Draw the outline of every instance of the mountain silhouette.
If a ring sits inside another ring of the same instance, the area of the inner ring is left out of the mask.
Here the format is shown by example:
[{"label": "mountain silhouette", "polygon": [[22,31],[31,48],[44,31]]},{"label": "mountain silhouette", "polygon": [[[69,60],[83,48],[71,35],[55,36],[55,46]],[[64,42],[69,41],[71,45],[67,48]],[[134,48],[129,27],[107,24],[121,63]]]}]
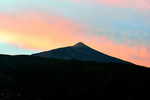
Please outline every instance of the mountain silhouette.
[{"label": "mountain silhouette", "polygon": [[105,54],[93,49],[93,48],[90,47],[81,42],[78,43],[73,46],[70,46],[56,49],[48,51],[37,53],[32,55],[35,56],[50,58],[62,59],[69,60],[74,60],[89,61],[94,61],[102,63],[129,63],[129,62],[113,57],[110,56]]},{"label": "mountain silhouette", "polygon": [[149,94],[150,86],[150,69],[145,67],[132,64],[114,63],[102,63],[87,61],[69,60],[55,59],[38,57],[34,56],[24,55],[13,56],[5,55],[0,55],[0,100],[57,100],[61,99],[62,100],[95,100],[150,100]]}]

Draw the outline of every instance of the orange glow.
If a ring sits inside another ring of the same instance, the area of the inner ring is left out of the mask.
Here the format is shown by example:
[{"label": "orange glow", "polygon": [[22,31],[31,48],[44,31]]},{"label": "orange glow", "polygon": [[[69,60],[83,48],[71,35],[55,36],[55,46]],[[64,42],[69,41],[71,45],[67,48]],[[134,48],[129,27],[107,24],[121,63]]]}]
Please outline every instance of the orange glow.
[{"label": "orange glow", "polygon": [[73,23],[71,20],[63,18],[63,17],[51,14],[52,15],[40,14],[27,14],[29,15],[21,16],[17,16],[17,18],[11,18],[6,16],[2,17],[1,15],[0,19],[1,23],[0,24],[0,40],[11,44],[17,44],[17,46],[25,48],[43,50],[54,49],[54,48],[62,46],[62,45],[67,46],[67,44],[73,45],[71,44],[85,39],[87,37],[83,36],[83,25]]},{"label": "orange glow", "polygon": [[98,49],[96,50],[100,50],[100,51],[115,57],[121,58],[121,59],[132,62],[139,65],[142,65],[150,67],[150,61],[149,63],[150,55],[150,51],[146,48],[148,47],[140,46],[141,45],[128,46],[125,44],[116,44],[111,40],[104,36],[104,37],[99,38],[95,39],[95,41],[91,43],[88,43],[93,46],[91,47]]},{"label": "orange glow", "polygon": [[116,44],[111,40],[106,37],[108,36],[98,36],[91,34],[91,29],[88,27],[84,25],[78,24],[71,20],[61,16],[53,14],[36,14],[31,13],[24,15],[12,16],[6,15],[0,16],[0,42],[3,42],[11,44],[19,47],[24,48],[43,51],[52,49],[64,46],[72,45],[80,41],[96,49],[109,55],[117,57],[140,65],[150,66],[150,62],[149,61],[150,57],[150,53],[146,47],[138,45],[135,45],[131,47],[126,45],[127,44]]}]

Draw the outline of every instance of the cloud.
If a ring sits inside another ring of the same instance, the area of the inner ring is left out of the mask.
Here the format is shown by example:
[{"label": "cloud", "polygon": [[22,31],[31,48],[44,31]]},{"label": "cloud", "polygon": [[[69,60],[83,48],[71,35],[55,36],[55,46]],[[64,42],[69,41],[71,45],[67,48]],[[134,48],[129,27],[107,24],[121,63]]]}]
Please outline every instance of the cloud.
[{"label": "cloud", "polygon": [[149,63],[150,55],[150,51],[148,46],[143,46],[138,44],[132,45],[134,46],[129,46],[125,44],[115,44],[113,40],[109,39],[107,36],[104,36],[100,37],[95,37],[94,42],[90,43],[89,43],[92,47],[98,49],[96,50],[100,50],[100,51],[110,55],[116,57],[123,59],[127,61],[129,61],[139,65],[143,65],[149,67],[150,67],[150,61]]},{"label": "cloud", "polygon": [[[150,0],[87,0],[89,1],[102,4],[110,6],[118,7],[125,8],[129,8],[141,10],[150,10]],[[76,0],[74,1],[81,2],[81,0],[80,0]]]},{"label": "cloud", "polygon": [[19,14],[10,14],[6,13],[0,14],[0,42],[4,42],[21,48],[26,48],[26,49],[43,51],[44,50],[48,50],[64,46],[72,45],[80,41],[84,42],[90,46],[100,51],[110,55],[113,56],[142,65],[149,66],[150,66],[150,62],[148,61],[150,58],[150,52],[148,48],[148,47],[140,45],[138,43],[133,46],[132,47],[125,44],[126,43],[118,44],[114,43],[114,40],[108,38],[108,36],[104,34],[100,36],[93,33],[91,27],[84,25],[78,23],[73,20],[63,16],[51,13],[39,13],[27,12],[29,13]]},{"label": "cloud", "polygon": [[37,49],[42,50],[55,48],[60,46],[63,45],[65,46],[66,44],[75,43],[78,41],[83,40],[87,37],[83,35],[83,31],[84,33],[88,33],[88,31],[83,28],[85,26],[83,25],[77,24],[70,19],[68,19],[62,16],[54,14],[50,14],[34,13],[28,13],[15,16],[17,15],[13,15],[1,14],[4,16],[0,16],[0,37],[1,41],[4,41],[8,43],[14,44],[20,47],[33,49]]}]

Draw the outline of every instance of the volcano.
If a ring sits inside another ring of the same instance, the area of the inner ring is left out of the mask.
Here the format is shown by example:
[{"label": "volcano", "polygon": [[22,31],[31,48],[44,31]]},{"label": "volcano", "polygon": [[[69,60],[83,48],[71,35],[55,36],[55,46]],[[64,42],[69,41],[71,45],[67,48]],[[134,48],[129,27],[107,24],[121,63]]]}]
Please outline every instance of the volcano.
[{"label": "volcano", "polygon": [[93,61],[103,63],[129,63],[129,62],[122,60],[118,58],[113,57],[98,51],[93,49],[93,48],[90,47],[81,42],[80,42],[76,44],[75,45],[61,48],[55,49],[48,51],[38,53],[31,55],[34,56],[43,57],[50,58],[61,59],[70,60],[74,60],[89,61]]}]

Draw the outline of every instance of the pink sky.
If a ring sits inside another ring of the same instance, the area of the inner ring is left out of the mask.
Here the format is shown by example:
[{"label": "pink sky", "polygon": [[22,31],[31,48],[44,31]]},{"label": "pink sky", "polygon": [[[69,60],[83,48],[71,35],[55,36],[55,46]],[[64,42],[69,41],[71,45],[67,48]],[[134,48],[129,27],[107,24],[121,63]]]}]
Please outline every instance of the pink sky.
[{"label": "pink sky", "polygon": [[0,41],[3,42],[17,46],[21,48],[24,48],[32,50],[38,50],[43,51],[52,49],[64,46],[68,46],[73,45],[78,42],[81,41],[90,46],[100,51],[110,55],[113,56],[141,65],[150,66],[150,62],[149,61],[150,57],[150,53],[147,48],[147,47],[140,45],[137,44],[133,46],[129,46],[125,44],[117,44],[112,40],[107,37],[107,35],[100,36],[96,35],[93,34],[91,30],[93,29],[89,27],[90,26],[80,24],[74,21],[63,16],[51,13],[52,14],[38,13],[33,13],[29,12],[24,15],[10,16],[12,15],[3,14],[3,16],[0,16]]},{"label": "pink sky", "polygon": [[[94,2],[97,3],[104,4],[105,5],[119,7],[124,8],[128,8],[142,10],[150,10],[150,0],[89,0],[87,1],[90,1],[94,3]],[[78,2],[83,2],[84,0],[74,0]],[[87,0],[85,0],[86,2]]]},{"label": "pink sky", "polygon": [[[75,44],[78,42],[83,42],[86,44],[99,51],[115,57],[141,65],[150,66],[150,44],[150,25],[149,21],[150,15],[150,0],[35,0],[18,0],[0,0],[0,53],[13,54],[19,54],[20,51],[24,54],[31,54],[38,51],[45,51],[61,47],[70,46]],[[5,47],[5,49],[2,48]]]}]

